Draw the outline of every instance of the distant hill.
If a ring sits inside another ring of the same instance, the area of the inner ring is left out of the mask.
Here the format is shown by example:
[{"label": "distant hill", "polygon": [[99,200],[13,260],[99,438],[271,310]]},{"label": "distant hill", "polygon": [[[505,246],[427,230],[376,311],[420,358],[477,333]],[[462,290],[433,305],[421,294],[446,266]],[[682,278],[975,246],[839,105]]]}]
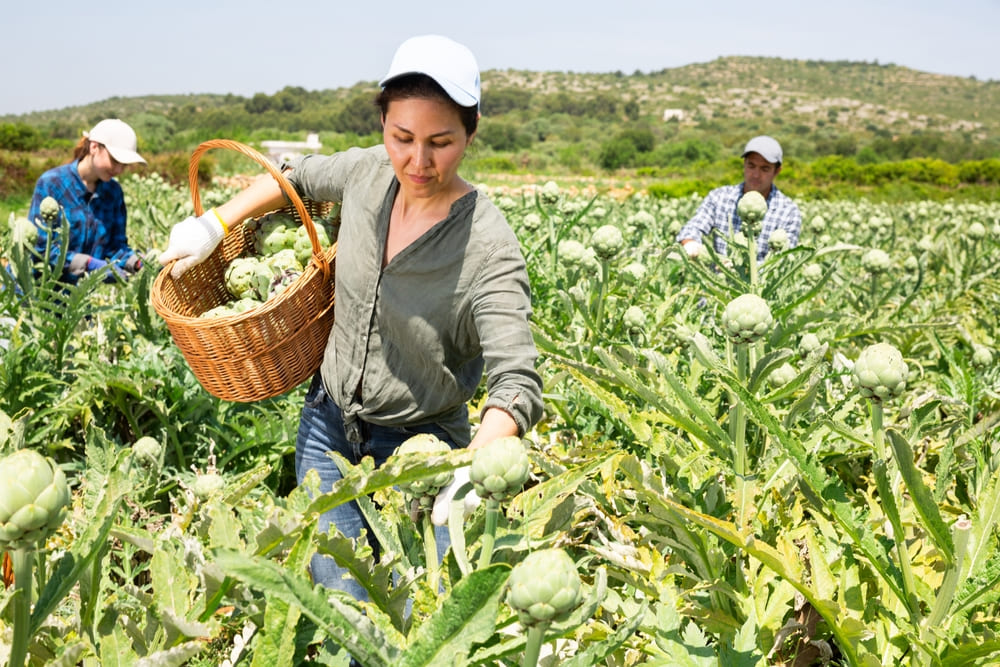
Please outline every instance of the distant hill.
[{"label": "distant hill", "polygon": [[[513,70],[484,70],[483,119],[472,156],[465,166],[479,174],[563,174],[585,177],[620,172],[658,180],[687,179],[697,190],[732,175],[732,162],[747,139],[756,134],[772,134],[782,142],[788,164],[809,163],[828,156],[843,157],[861,165],[929,158],[951,164],[1000,160],[1000,82],[933,74],[889,64],[734,56],[657,71],[590,73]],[[183,155],[205,139],[224,137],[251,143],[267,139],[304,139],[307,133],[318,132],[325,152],[380,140],[378,120],[372,104],[377,82],[370,81],[343,88],[311,91],[291,86],[270,95],[162,95],[111,98],[87,105],[0,118],[0,122],[34,127],[50,150],[59,152],[101,117],[122,117],[135,126],[144,152]],[[994,181],[976,176],[972,179],[987,186]]]}]

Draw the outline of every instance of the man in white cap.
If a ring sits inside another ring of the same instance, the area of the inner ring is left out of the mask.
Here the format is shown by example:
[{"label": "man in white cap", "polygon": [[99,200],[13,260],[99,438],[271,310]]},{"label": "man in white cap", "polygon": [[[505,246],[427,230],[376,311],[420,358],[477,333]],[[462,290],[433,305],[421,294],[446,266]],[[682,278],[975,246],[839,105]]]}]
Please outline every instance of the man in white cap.
[{"label": "man in white cap", "polygon": [[795,202],[781,192],[774,184],[775,177],[780,173],[782,166],[782,150],[780,145],[772,136],[760,135],[748,141],[742,153],[744,181],[738,184],[720,187],[712,190],[705,198],[694,216],[678,233],[677,238],[690,256],[695,257],[703,252],[702,240],[705,235],[715,232],[714,245],[716,253],[726,254],[726,237],[740,230],[742,222],[737,211],[737,203],[744,194],[751,191],[758,191],[768,203],[758,239],[758,259],[763,259],[768,251],[768,242],[771,234],[780,228],[787,233],[787,247],[793,247],[797,244],[801,228],[801,214]]}]

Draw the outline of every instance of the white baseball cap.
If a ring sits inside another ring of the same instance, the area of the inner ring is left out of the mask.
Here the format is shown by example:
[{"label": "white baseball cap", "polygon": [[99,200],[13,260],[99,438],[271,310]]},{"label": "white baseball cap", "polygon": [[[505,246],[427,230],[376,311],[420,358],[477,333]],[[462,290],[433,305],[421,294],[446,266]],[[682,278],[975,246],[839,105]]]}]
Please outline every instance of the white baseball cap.
[{"label": "white baseball cap", "polygon": [[137,152],[137,139],[134,130],[126,123],[118,119],[106,119],[97,123],[91,131],[84,135],[91,141],[104,145],[115,160],[123,164],[146,163],[145,159]]},{"label": "white baseball cap", "polygon": [[747,142],[741,157],[743,157],[752,152],[759,153],[767,162],[780,164],[782,161],[782,149],[780,145],[776,140],[769,136],[762,135],[753,138]]},{"label": "white baseball cap", "polygon": [[423,74],[428,76],[440,85],[454,102],[464,107],[477,106],[481,97],[480,74],[476,59],[468,48],[446,37],[438,35],[425,35],[409,38],[398,47],[387,73],[379,83],[383,89],[388,82],[398,77],[409,74]]}]

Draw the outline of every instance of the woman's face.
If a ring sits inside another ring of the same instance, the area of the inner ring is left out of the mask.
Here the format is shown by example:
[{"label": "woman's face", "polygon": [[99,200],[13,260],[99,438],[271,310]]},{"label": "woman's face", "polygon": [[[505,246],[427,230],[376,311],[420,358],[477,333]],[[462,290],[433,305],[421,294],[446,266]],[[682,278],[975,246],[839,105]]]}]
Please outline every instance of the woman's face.
[{"label": "woman's face", "polygon": [[418,98],[408,98],[391,101],[383,119],[384,143],[402,190],[406,195],[420,198],[431,197],[448,192],[458,181],[457,171],[466,150],[474,135],[467,135],[458,112],[454,107],[442,100]]},{"label": "woman's face", "polygon": [[98,178],[102,181],[108,182],[112,177],[118,177],[125,169],[127,165],[121,163],[114,159],[107,147],[99,143],[91,142],[90,147],[90,154],[92,165]]}]

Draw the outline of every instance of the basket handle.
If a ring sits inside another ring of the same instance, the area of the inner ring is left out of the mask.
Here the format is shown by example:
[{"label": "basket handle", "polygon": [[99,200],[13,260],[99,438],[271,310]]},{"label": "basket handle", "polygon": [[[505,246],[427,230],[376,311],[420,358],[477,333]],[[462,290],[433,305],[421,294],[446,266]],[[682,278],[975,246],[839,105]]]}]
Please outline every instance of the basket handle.
[{"label": "basket handle", "polygon": [[323,255],[314,223],[299,195],[288,180],[269,159],[251,147],[236,141],[224,139],[216,139],[203,142],[195,150],[190,159],[188,176],[192,200],[195,214],[199,216],[204,212],[198,186],[198,169],[201,158],[207,151],[216,148],[224,148],[236,151],[254,160],[266,169],[276,181],[283,192],[293,205],[303,222],[312,246],[313,254],[311,260],[324,275],[324,280],[329,278],[329,263]]}]

